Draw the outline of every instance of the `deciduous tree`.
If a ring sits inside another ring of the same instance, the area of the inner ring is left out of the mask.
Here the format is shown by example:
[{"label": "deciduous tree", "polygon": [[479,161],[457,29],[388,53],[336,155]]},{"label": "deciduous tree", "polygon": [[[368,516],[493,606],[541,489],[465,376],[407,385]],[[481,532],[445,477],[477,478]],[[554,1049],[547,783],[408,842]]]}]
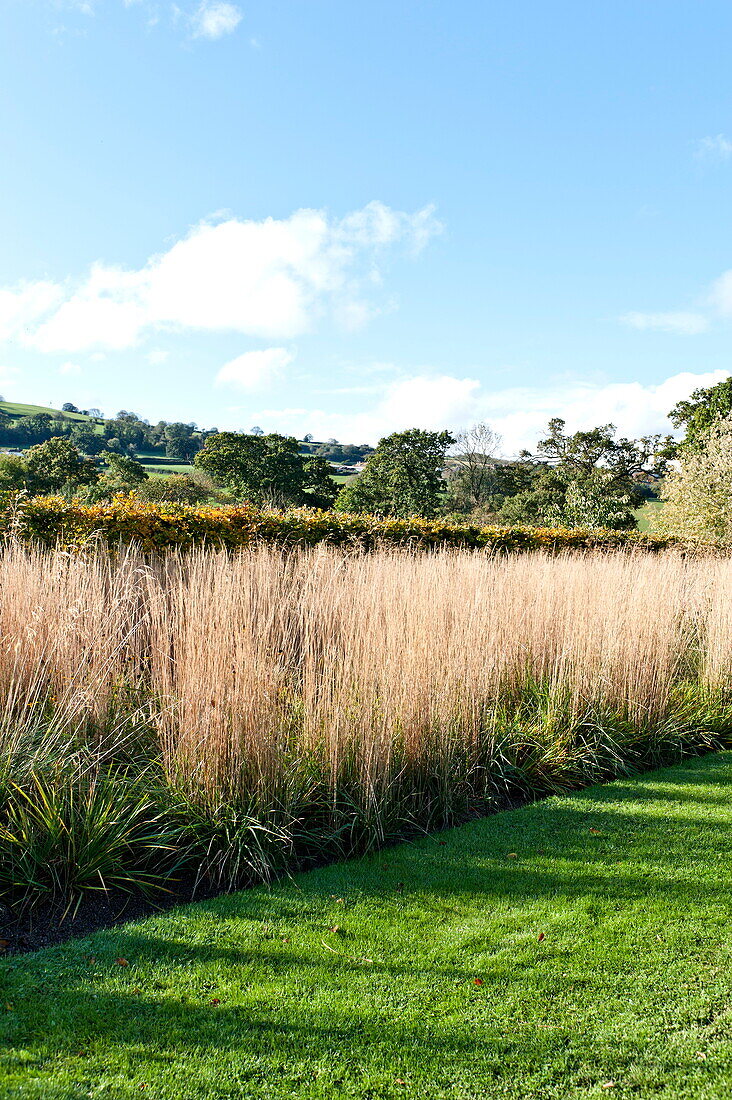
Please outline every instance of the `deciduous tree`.
[{"label": "deciduous tree", "polygon": [[406,517],[417,514],[428,518],[435,515],[443,499],[445,482],[442,475],[448,448],[456,442],[448,431],[436,432],[415,428],[395,433],[380,440],[375,451],[368,459],[364,471],[356,480],[341,491],[336,505],[340,510]]},{"label": "deciduous tree", "polygon": [[241,499],[278,505],[305,505],[317,507],[329,507],[335,499],[337,488],[330,476],[330,466],[323,460],[316,457],[304,459],[299,452],[299,445],[296,439],[276,434],[257,436],[226,431],[208,437],[203,448],[195,456],[194,464],[207,472],[217,483],[229,489]]},{"label": "deciduous tree", "polygon": [[66,487],[71,488],[94,484],[98,479],[98,473],[94,461],[81,456],[77,447],[66,438],[55,436],[43,443],[30,447],[23,457],[28,476],[28,487],[35,492],[55,492]]}]

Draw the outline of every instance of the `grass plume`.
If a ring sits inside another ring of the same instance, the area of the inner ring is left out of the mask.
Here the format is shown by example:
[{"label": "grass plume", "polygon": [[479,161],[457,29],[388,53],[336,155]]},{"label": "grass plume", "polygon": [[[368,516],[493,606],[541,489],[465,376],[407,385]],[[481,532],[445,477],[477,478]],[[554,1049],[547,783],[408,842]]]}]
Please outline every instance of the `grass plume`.
[{"label": "grass plume", "polygon": [[[53,817],[57,837],[78,827],[80,805],[87,834],[106,837],[116,790],[120,816],[139,829],[141,804],[162,838],[154,860],[162,880],[186,866],[225,889],[325,855],[344,854],[495,807],[514,797],[534,797],[729,742],[732,725],[732,624],[729,598],[732,564],[727,558],[629,553],[498,556],[456,551],[351,553],[329,547],[283,552],[266,546],[244,552],[180,551],[150,557],[133,550],[69,553],[13,545],[0,554],[0,759],[0,879],[10,900],[85,888],[69,871],[56,870],[54,881],[24,872],[9,834],[36,836],[44,852],[43,820]],[[115,860],[100,859],[96,886],[119,880],[126,859],[141,888],[150,887],[150,866],[121,828],[114,833]],[[89,819],[99,807],[100,827]]]}]

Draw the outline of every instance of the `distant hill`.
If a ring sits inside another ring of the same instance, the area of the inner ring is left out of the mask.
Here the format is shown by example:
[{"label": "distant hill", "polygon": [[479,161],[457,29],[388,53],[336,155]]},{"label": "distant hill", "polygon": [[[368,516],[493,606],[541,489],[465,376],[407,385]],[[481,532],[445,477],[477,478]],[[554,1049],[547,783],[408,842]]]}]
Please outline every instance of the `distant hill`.
[{"label": "distant hill", "polygon": [[17,420],[27,416],[34,416],[40,414],[50,415],[55,419],[60,418],[93,423],[98,422],[98,418],[91,417],[87,414],[66,412],[56,408],[37,405],[0,401],[0,416],[4,412],[13,420]]},{"label": "distant hill", "polygon": [[[68,436],[84,454],[94,455],[105,449],[138,457],[150,475],[157,475],[190,471],[193,458],[208,436],[217,429],[202,430],[193,423],[159,421],[155,425],[131,412],[123,411],[112,418],[103,417],[97,409],[68,411],[47,406],[0,400],[0,449],[20,452],[55,435]],[[321,442],[308,439],[299,442],[302,456],[319,454],[332,464],[335,481],[347,481],[373,450],[367,445],[340,444],[334,441]]]}]

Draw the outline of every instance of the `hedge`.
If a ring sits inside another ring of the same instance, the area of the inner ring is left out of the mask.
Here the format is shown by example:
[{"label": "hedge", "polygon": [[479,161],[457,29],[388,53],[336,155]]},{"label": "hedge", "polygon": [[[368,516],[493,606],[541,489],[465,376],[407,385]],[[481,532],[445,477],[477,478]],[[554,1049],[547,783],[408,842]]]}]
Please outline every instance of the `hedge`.
[{"label": "hedge", "polygon": [[537,549],[636,547],[654,552],[679,544],[677,540],[644,534],[603,530],[464,525],[416,517],[405,520],[305,509],[278,510],[259,509],[249,505],[227,506],[202,506],[143,502],[131,496],[117,496],[110,502],[88,505],[58,497],[27,497],[22,494],[3,494],[0,498],[0,535],[46,545],[85,546],[97,540],[107,544],[136,543],[146,550],[203,545],[234,548],[261,543],[284,545],[313,545],[321,542],[366,548],[387,544],[428,548],[442,546],[513,551]]}]

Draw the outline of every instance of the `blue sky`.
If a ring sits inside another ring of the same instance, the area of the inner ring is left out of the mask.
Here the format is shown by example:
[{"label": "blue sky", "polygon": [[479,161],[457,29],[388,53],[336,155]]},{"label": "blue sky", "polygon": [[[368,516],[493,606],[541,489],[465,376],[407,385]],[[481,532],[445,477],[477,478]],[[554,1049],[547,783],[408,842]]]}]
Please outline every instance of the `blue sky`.
[{"label": "blue sky", "polygon": [[668,428],[664,414],[679,397],[730,373],[732,122],[732,6],[725,2],[491,3],[468,0],[250,0],[2,0],[0,24],[0,390],[9,399],[133,410],[150,419],[192,420],[209,427],[276,430],[362,442],[410,425],[454,428],[485,418],[503,434],[506,454],[535,441],[549,416],[563,414],[572,428],[613,420],[628,434]]}]

